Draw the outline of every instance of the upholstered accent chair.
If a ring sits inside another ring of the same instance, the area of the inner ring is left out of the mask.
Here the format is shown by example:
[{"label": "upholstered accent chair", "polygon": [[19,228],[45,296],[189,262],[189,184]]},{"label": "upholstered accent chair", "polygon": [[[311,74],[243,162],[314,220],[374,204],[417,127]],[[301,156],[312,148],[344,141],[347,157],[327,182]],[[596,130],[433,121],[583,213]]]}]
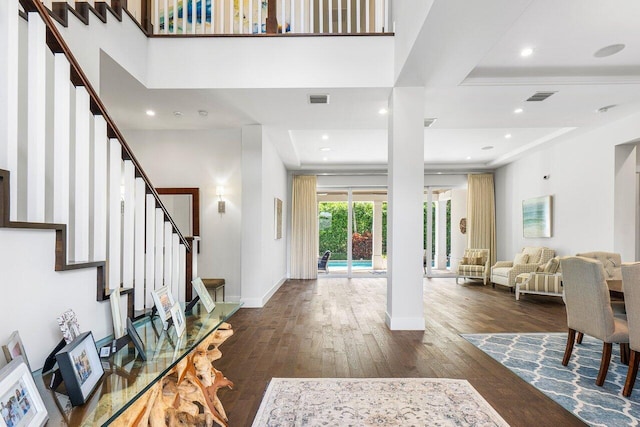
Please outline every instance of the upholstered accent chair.
[{"label": "upholstered accent chair", "polygon": [[619,343],[621,348],[621,354],[624,355],[629,342],[629,331],[627,321],[614,316],[611,305],[608,286],[605,279],[605,271],[602,263],[596,260],[583,257],[565,257],[561,261],[567,317],[568,333],[567,342],[562,364],[567,366],[571,356],[576,336],[576,332],[588,335],[603,341],[603,347],[600,368],[595,385],[602,386],[606,377],[610,361],[613,343]]},{"label": "upholstered accent chair", "polygon": [[621,264],[622,265],[620,253],[615,253],[599,251],[595,251],[593,252],[589,252],[576,254],[576,256],[594,259],[601,262],[604,268],[605,280],[615,279],[618,280],[622,280]]},{"label": "upholstered accent chair", "polygon": [[318,271],[323,271],[328,274],[328,263],[331,255],[331,251],[328,250],[324,252],[323,256],[318,258]]},{"label": "upholstered accent chair", "polygon": [[457,268],[456,283],[458,285],[458,278],[475,278],[482,279],[484,284],[486,285],[490,270],[489,265],[489,249],[465,249],[463,256]]},{"label": "upholstered accent chair", "polygon": [[622,265],[621,270],[626,304],[628,305],[627,316],[629,332],[629,338],[630,356],[628,372],[623,390],[623,396],[628,397],[631,395],[637,375],[638,367],[640,363],[640,264],[639,262]]},{"label": "upholstered accent chair", "polygon": [[513,261],[499,261],[491,267],[491,281],[493,285],[497,284],[513,288],[516,284],[516,278],[519,274],[535,272],[539,266],[543,265],[556,255],[554,250],[544,247],[524,247],[521,253],[516,254]]},{"label": "upholstered accent chair", "polygon": [[515,299],[519,300],[521,294],[533,294],[555,296],[563,296],[562,276],[560,268],[560,257],[553,257],[546,264],[539,266],[536,271],[529,273],[522,273],[516,276]]}]

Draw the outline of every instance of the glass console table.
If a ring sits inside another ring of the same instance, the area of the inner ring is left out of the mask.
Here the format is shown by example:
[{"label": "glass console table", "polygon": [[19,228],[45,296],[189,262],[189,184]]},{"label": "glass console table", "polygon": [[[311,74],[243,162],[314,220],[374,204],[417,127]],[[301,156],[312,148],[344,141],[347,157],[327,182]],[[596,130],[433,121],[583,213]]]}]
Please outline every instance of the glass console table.
[{"label": "glass console table", "polygon": [[[162,322],[156,315],[152,319],[147,316],[133,323],[144,344],[147,360],[143,361],[138,357],[134,346],[131,342],[116,353],[101,360],[105,373],[96,389],[84,405],[72,407],[69,398],[64,393],[64,383],[55,392],[47,386],[51,381],[52,373],[43,374],[39,371],[34,373],[34,377],[50,418],[47,426],[89,426],[108,425],[117,419],[136,399],[142,395],[224,322],[228,320],[240,307],[241,303],[226,303],[218,302],[211,313],[207,313],[201,303],[195,305],[192,312],[186,315],[186,329],[182,337],[178,338],[173,326],[164,332]],[[98,342],[98,347],[111,344],[112,336]]]}]

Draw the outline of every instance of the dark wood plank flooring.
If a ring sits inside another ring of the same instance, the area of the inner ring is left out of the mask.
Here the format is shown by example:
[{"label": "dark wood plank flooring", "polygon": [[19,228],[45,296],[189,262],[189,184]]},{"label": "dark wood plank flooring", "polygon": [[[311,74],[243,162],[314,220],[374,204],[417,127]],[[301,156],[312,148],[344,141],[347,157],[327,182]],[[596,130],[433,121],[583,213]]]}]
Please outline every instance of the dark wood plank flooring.
[{"label": "dark wood plank flooring", "polygon": [[226,408],[231,426],[250,426],[256,413],[269,380],[273,377],[435,377],[467,379],[511,426],[562,426],[585,425],[575,417],[459,336],[466,333],[533,332],[566,332],[566,315],[561,298],[524,295],[519,302],[506,288],[486,286],[472,281],[459,285],[452,279],[424,279],[424,301],[426,328],[425,332],[390,331],[384,323],[386,300],[386,279],[342,279],[322,278],[315,281],[287,281],[263,309],[242,309],[230,319],[236,333],[220,347],[224,355],[215,365],[236,384],[234,390],[221,390],[219,395]]}]

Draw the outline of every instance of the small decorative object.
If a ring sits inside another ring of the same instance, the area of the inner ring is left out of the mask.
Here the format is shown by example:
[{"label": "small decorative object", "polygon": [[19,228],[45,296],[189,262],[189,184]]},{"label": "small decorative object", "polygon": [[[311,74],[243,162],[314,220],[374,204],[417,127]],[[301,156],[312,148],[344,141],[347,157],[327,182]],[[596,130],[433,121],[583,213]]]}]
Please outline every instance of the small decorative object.
[{"label": "small decorative object", "polygon": [[117,289],[113,289],[110,295],[110,302],[114,334],[114,338],[118,339],[124,336],[124,329],[122,323],[121,311],[120,306],[120,291],[118,287]]},{"label": "small decorative object", "polygon": [[145,348],[144,344],[141,339],[130,318],[127,318],[127,332],[138,352],[142,360],[145,361],[147,360]]},{"label": "small decorative object", "polygon": [[200,299],[206,310],[209,314],[215,307],[215,303],[212,298],[209,292],[202,281],[198,276],[196,279],[192,280],[193,289],[194,289]]},{"label": "small decorative object", "polygon": [[56,359],[69,397],[73,406],[76,406],[84,404],[98,384],[104,373],[103,367],[98,354],[93,336],[91,332],[86,332],[81,334],[72,342],[68,344],[56,354]]},{"label": "small decorative object", "polygon": [[0,370],[0,404],[1,412],[0,425],[9,427],[14,426],[36,427],[43,426],[49,418],[43,401],[37,389],[29,368],[21,356],[17,356],[7,365]]},{"label": "small decorative object", "polygon": [[18,331],[14,331],[9,338],[7,344],[2,346],[3,350],[7,363],[9,363],[17,357],[21,356],[24,362],[30,368],[24,347],[22,342]]},{"label": "small decorative object", "polygon": [[111,347],[110,345],[108,346],[103,346],[100,350],[100,357],[103,358],[109,357],[111,353]]},{"label": "small decorative object", "polygon": [[274,198],[274,221],[275,240],[282,239],[282,200],[278,198]]},{"label": "small decorative object", "polygon": [[71,309],[69,309],[56,319],[63,335],[64,339],[67,344],[71,343],[74,339],[80,335],[80,328],[76,316],[75,312]]},{"label": "small decorative object", "polygon": [[163,323],[165,331],[169,326],[168,321],[171,317],[171,309],[175,304],[173,297],[168,287],[164,286],[151,292],[156,308]]},{"label": "small decorative object", "polygon": [[523,214],[523,236],[526,238],[532,238],[551,237],[551,232],[552,228],[551,224],[552,206],[552,196],[543,196],[541,197],[523,200],[522,204]]},{"label": "small decorative object", "polygon": [[460,231],[462,234],[466,234],[467,228],[467,219],[465,218],[461,218],[459,224]]},{"label": "small decorative object", "polygon": [[186,322],[184,314],[179,304],[176,303],[170,310],[171,316],[172,316],[178,338],[182,336],[185,330],[186,326]]}]

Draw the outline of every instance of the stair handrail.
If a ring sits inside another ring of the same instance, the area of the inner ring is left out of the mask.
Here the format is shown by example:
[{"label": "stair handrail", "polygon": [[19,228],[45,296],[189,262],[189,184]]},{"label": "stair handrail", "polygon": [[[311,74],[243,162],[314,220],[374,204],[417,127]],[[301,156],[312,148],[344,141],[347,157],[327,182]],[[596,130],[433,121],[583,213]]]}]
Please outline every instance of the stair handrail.
[{"label": "stair handrail", "polygon": [[63,53],[66,57],[70,64],[71,80],[74,86],[84,86],[90,96],[90,106],[92,113],[102,115],[107,124],[107,137],[118,139],[123,149],[123,159],[132,161],[137,175],[144,180],[147,188],[156,200],[157,204],[163,211],[165,219],[171,223],[174,232],[178,234],[180,240],[189,253],[192,247],[182,234],[164,205],[151,181],[144,171],[118,127],[108,113],[106,108],[99,97],[55,25],[45,5],[39,0],[18,0],[26,12],[37,12],[46,25],[47,46],[55,53]]}]

